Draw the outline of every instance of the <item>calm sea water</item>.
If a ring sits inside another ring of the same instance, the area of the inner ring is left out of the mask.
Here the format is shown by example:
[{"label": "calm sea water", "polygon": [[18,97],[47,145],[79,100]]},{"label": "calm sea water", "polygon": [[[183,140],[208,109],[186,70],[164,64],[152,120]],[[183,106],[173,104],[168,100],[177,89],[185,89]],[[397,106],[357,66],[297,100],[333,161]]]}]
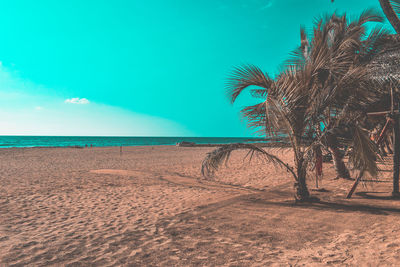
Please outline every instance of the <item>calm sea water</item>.
[{"label": "calm sea water", "polygon": [[0,136],[0,148],[15,147],[60,147],[93,145],[97,147],[110,146],[140,146],[163,145],[174,145],[179,142],[185,141],[188,142],[194,142],[197,144],[223,144],[245,142],[249,142],[262,141],[262,139],[256,138],[235,138],[213,137],[105,137],[83,136]]}]

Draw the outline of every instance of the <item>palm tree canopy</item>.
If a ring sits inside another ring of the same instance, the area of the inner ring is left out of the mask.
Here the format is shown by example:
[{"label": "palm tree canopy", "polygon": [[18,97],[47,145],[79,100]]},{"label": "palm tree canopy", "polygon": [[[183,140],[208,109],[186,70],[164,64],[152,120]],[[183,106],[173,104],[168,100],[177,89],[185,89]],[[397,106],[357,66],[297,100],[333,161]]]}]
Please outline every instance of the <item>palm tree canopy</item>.
[{"label": "palm tree canopy", "polygon": [[[328,130],[338,128],[342,125],[349,125],[353,132],[348,142],[354,143],[351,160],[355,168],[362,169],[374,174],[377,169],[375,155],[374,147],[359,122],[367,106],[379,96],[371,89],[368,76],[367,64],[379,51],[387,32],[379,28],[374,28],[371,32],[367,31],[365,24],[369,22],[382,22],[383,18],[375,10],[367,9],[355,20],[349,21],[345,15],[336,15],[326,16],[316,19],[313,32],[309,35],[302,27],[300,31],[301,45],[292,54],[291,58],[285,63],[285,68],[273,79],[259,68],[253,65],[245,65],[235,68],[228,80],[227,89],[233,103],[249,86],[252,95],[260,99],[260,103],[243,109],[242,114],[248,119],[250,127],[262,128],[263,133],[269,136],[284,134],[289,138],[294,151],[296,167],[304,170],[303,163],[309,161],[314,147],[321,145]],[[231,150],[221,149],[221,153],[211,154],[202,166],[206,169],[210,165],[212,170],[227,159]],[[311,138],[312,142],[307,146],[301,145]],[[325,125],[325,129],[320,129],[321,122]],[[246,147],[246,149],[258,151],[254,148]]]},{"label": "palm tree canopy", "polygon": [[[286,134],[300,134],[308,125],[299,126],[292,123],[302,121],[301,117],[323,120],[324,116],[323,112],[329,107],[335,108],[338,113],[345,106],[342,99],[351,99],[351,95],[356,96],[359,101],[348,101],[347,109],[359,110],[361,106],[369,102],[371,96],[367,80],[368,74],[365,67],[366,63],[377,54],[382,44],[383,37],[388,33],[380,28],[375,28],[367,35],[365,25],[369,22],[382,22],[383,18],[369,8],[361,14],[356,20],[349,22],[345,15],[339,17],[335,14],[317,19],[314,28],[312,35],[307,35],[302,27],[301,32],[301,46],[293,52],[291,57],[286,63],[286,67],[273,81],[268,74],[262,72],[260,68],[253,65],[246,65],[235,68],[228,80],[227,87],[232,103],[247,87],[252,87],[251,94],[261,100],[258,104],[244,108],[242,112],[249,122],[249,126],[253,128],[261,127],[263,133],[273,136],[280,135],[282,131]],[[292,124],[291,130],[286,129],[283,116]],[[285,115],[277,110],[284,111]]]}]

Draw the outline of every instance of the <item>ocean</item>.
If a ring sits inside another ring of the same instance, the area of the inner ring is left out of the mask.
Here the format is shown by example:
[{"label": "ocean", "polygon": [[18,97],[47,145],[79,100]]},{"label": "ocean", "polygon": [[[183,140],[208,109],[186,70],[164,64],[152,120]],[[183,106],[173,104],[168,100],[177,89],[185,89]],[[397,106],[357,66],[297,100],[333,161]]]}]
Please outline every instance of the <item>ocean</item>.
[{"label": "ocean", "polygon": [[0,136],[0,148],[21,147],[70,147],[91,145],[95,147],[116,146],[143,146],[166,145],[176,145],[176,143],[184,141],[187,142],[193,142],[197,144],[223,144],[236,143],[257,142],[261,142],[265,139],[259,138],[253,138],[209,137],[114,137],[92,136]]}]

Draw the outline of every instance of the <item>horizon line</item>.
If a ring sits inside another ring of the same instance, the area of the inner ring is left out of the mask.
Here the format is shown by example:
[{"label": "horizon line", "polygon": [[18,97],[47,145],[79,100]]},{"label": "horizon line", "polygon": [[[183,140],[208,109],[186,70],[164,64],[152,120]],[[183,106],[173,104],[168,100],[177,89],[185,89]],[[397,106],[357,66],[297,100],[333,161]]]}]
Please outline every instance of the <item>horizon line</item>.
[{"label": "horizon line", "polygon": [[19,136],[22,137],[160,137],[183,138],[181,137],[188,138],[255,138],[260,139],[265,137],[247,136],[219,136],[161,136],[157,135],[151,136],[139,136],[131,135],[133,136],[123,135],[25,135],[13,134],[15,135],[3,134],[5,135],[0,134],[0,137],[12,136],[15,137]]}]

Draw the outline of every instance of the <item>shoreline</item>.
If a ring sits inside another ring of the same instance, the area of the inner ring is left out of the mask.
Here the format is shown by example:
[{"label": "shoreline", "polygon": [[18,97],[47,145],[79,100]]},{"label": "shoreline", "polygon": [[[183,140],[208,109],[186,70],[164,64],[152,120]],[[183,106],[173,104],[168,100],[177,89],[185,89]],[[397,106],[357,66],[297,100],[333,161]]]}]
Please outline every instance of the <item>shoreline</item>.
[{"label": "shoreline", "polygon": [[59,147],[76,148],[95,147],[113,147],[148,146],[157,146],[161,145],[174,146],[176,145],[186,147],[192,146],[205,147],[216,147],[227,144],[238,143],[248,143],[263,144],[263,146],[271,146],[265,144],[273,142],[287,142],[287,140],[282,137],[267,138],[233,137],[115,137],[111,136],[107,137],[95,137],[89,136],[87,137],[71,136],[0,136],[0,148],[30,148],[34,147],[43,148],[54,148]]},{"label": "shoreline", "polygon": [[[131,147],[161,147],[159,146],[178,147],[217,147],[230,144],[237,144],[235,143],[218,143],[216,144],[210,143],[206,144],[192,144],[188,145],[170,144],[165,144],[143,145],[131,145],[109,146],[94,146],[92,147],[88,146],[88,147],[76,145],[77,146],[28,146],[10,147],[0,146],[0,150],[5,149],[18,149],[37,148],[41,149],[46,148],[71,148],[80,149],[103,148],[108,148]],[[257,143],[246,142],[246,144],[250,144],[257,145],[263,147],[280,147],[285,148],[290,147],[290,143],[263,143],[255,142]]]}]

